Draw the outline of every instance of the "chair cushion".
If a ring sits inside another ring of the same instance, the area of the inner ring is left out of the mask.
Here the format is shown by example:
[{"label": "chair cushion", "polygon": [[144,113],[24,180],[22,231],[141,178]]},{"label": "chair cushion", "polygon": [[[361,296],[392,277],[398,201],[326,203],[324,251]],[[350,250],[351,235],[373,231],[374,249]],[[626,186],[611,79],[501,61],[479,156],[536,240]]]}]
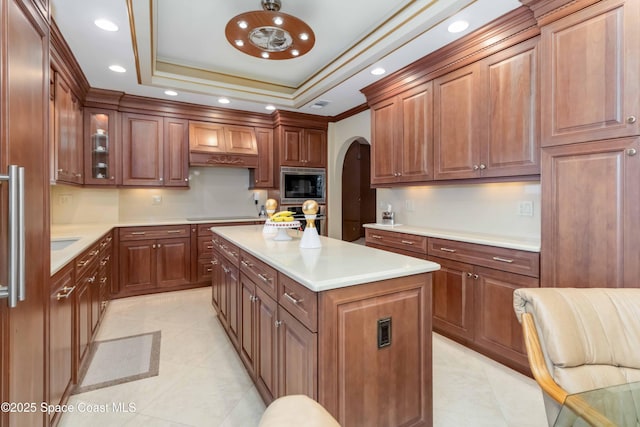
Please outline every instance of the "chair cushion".
[{"label": "chair cushion", "polygon": [[640,380],[640,289],[570,288],[538,288],[536,289],[519,289],[514,292],[514,308],[519,319],[524,312],[532,313],[548,368],[555,381],[570,393],[578,392],[601,387]]},{"label": "chair cushion", "polygon": [[291,395],[279,398],[272,402],[267,408],[260,420],[259,427],[296,427],[300,426],[311,427],[340,427],[339,423],[317,402],[310,398],[304,395]]}]

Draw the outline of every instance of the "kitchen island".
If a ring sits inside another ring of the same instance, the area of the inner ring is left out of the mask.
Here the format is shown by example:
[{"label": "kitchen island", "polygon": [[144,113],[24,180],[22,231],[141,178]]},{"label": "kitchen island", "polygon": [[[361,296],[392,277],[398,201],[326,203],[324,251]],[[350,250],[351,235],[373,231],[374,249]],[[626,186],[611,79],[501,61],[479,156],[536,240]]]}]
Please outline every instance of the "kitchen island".
[{"label": "kitchen island", "polygon": [[291,241],[274,241],[271,235],[263,235],[261,226],[212,227],[214,235],[212,302],[224,327],[266,403],[280,396],[294,394],[306,394],[317,400],[344,426],[431,426],[432,421],[431,334],[431,272],[440,269],[438,264],[320,236],[322,247],[317,249],[300,249],[301,231],[290,231]]}]

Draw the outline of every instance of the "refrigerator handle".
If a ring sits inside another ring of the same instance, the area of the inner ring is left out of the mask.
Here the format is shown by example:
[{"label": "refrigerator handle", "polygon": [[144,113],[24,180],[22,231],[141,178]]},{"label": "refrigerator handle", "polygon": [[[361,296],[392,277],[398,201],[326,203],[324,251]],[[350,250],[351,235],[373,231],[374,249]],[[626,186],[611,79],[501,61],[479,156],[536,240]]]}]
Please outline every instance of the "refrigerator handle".
[{"label": "refrigerator handle", "polygon": [[0,181],[8,181],[9,186],[8,197],[9,201],[8,206],[8,286],[0,286],[0,298],[8,298],[8,306],[11,308],[16,307],[18,300],[24,301],[25,297],[25,238],[24,215],[24,168],[16,165],[9,165],[7,175],[0,175]]}]

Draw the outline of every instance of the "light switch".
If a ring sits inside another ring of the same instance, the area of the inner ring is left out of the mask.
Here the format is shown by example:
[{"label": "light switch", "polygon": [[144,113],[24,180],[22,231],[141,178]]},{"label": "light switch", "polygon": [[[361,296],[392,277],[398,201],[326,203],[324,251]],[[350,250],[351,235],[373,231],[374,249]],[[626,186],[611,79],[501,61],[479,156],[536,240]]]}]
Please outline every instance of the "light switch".
[{"label": "light switch", "polygon": [[533,201],[520,201],[518,205],[518,215],[523,216],[532,216],[534,215],[533,208]]}]

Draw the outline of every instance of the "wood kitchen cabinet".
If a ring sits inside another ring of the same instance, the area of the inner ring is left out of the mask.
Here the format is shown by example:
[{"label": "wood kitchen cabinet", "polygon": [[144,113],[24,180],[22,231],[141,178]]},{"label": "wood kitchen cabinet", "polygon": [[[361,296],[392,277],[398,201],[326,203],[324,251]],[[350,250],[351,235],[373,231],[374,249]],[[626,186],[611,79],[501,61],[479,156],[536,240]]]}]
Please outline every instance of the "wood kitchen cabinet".
[{"label": "wood kitchen cabinet", "polygon": [[101,185],[114,186],[118,183],[116,179],[118,177],[117,168],[118,170],[117,153],[118,144],[117,137],[117,111],[91,108],[84,108],[84,151],[85,153],[84,164],[85,185]]},{"label": "wood kitchen cabinet", "polygon": [[101,321],[107,307],[109,299],[110,290],[113,284],[113,272],[114,268],[113,257],[113,239],[112,232],[110,232],[101,238],[99,245],[99,253],[98,290],[98,294],[97,298],[98,306],[97,312],[92,312],[92,316],[95,316],[97,320],[96,325]]},{"label": "wood kitchen cabinet", "polygon": [[116,296],[121,297],[165,290],[178,290],[191,285],[191,247],[190,228],[187,224],[178,226],[138,227],[128,227],[119,229],[119,291]]},{"label": "wood kitchen cabinet", "polygon": [[545,178],[542,182],[542,268],[541,281],[545,286],[562,287],[637,287],[640,274],[640,232],[637,226],[637,220],[640,216],[640,153],[640,137],[599,141],[544,148],[542,152],[542,173]]},{"label": "wood kitchen cabinet", "polygon": [[75,360],[76,378],[78,373],[83,367],[86,362],[89,348],[95,329],[92,314],[97,311],[98,299],[99,285],[98,281],[99,267],[98,259],[99,253],[99,247],[96,243],[75,259],[76,294],[75,305]]},{"label": "wood kitchen cabinet", "polygon": [[636,1],[604,0],[541,27],[541,138],[543,147],[630,136],[640,134],[640,84],[637,79],[640,72],[640,63],[637,59],[640,46],[640,3]]},{"label": "wood kitchen cabinet", "polygon": [[221,124],[208,122],[189,121],[189,161],[191,165],[212,166],[222,166],[255,168],[258,163],[258,151],[256,139],[256,133],[253,127]]},{"label": "wood kitchen cabinet", "polygon": [[279,164],[281,166],[316,167],[327,167],[327,139],[326,130],[288,126],[283,126],[278,127]]},{"label": "wood kitchen cabinet", "polygon": [[531,175],[540,174],[538,133],[537,48],[538,38],[533,38],[438,78],[434,82],[434,138],[435,180]]},{"label": "wood kitchen cabinet", "polygon": [[54,112],[54,120],[53,127],[54,137],[53,164],[55,181],[73,184],[83,184],[83,173],[84,169],[83,156],[83,115],[81,102],[64,80],[59,73],[55,73]]},{"label": "wood kitchen cabinet", "polygon": [[121,185],[126,186],[155,186],[188,187],[188,132],[188,121],[158,116],[128,113],[123,113],[121,117],[122,137],[122,174]]},{"label": "wood kitchen cabinet", "polygon": [[[70,263],[51,278],[51,291],[49,305],[49,360],[48,403],[54,405],[65,403],[69,395],[71,387],[75,380],[74,363],[74,305],[76,285],[74,275],[74,265]],[[53,424],[55,418],[59,418],[61,414],[54,412],[48,417]]]},{"label": "wood kitchen cabinet", "polygon": [[277,172],[274,163],[274,138],[273,129],[265,128],[255,128],[258,154],[258,163],[256,169],[250,169],[250,184],[252,188],[274,188],[274,178]]},{"label": "wood kitchen cabinet", "polygon": [[433,178],[432,168],[433,160],[433,84],[429,82],[371,106],[372,116],[372,143],[371,184],[394,184],[427,181]]}]

